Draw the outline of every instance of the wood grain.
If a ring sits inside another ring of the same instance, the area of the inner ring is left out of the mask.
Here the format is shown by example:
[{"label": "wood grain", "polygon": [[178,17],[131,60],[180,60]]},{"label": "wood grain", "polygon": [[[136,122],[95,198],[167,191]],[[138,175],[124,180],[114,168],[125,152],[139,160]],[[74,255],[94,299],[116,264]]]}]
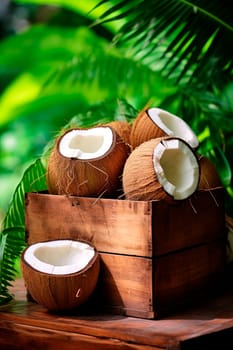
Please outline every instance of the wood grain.
[{"label": "wood grain", "polygon": [[151,209],[151,204],[148,202],[135,202],[120,200],[62,196],[34,193],[28,193],[26,196],[26,227],[28,234],[28,243],[31,244],[35,242],[57,238],[82,238],[89,241],[95,245],[98,251],[121,254],[144,256],[152,256]]},{"label": "wood grain", "polygon": [[193,196],[186,200],[177,202],[173,205],[168,205],[164,202],[152,202],[152,214],[153,250],[153,255],[162,255],[173,251],[180,250],[184,248],[211,242],[219,238],[226,238],[226,236],[224,202],[224,193],[221,187],[215,189],[209,190],[197,191]]},{"label": "wood grain", "polygon": [[[17,280],[12,289],[15,299],[8,304],[0,307],[0,348],[5,350],[10,349],[56,349],[57,346],[61,349],[72,350],[77,348],[89,350],[100,349],[135,349],[156,350],[160,349],[181,350],[195,349],[195,344],[199,350],[210,350],[215,345],[221,343],[219,349],[224,349],[224,341],[228,340],[226,347],[233,342],[233,285],[225,282],[220,292],[195,306],[176,313],[160,320],[149,320],[102,313],[93,313],[93,310],[77,310],[69,314],[54,314],[50,313],[40,305],[26,301],[26,293],[23,280]],[[231,276],[227,276],[227,282],[233,276],[231,271]]]},{"label": "wood grain", "polygon": [[110,199],[58,196],[41,193],[27,193],[25,202],[26,208],[25,217],[26,221],[27,243],[31,244],[47,240],[63,238],[87,240],[95,246],[101,257],[101,275],[99,281],[97,304],[113,312],[129,316],[150,318],[159,317],[165,312],[199,298],[198,294],[207,293],[212,286],[212,280],[218,277],[223,270],[225,262],[226,236],[222,188],[217,188],[210,191],[199,191],[191,198],[171,204],[161,201],[134,201]]},{"label": "wood grain", "polygon": [[161,255],[198,244],[210,242],[217,238],[225,236],[224,196],[222,188],[217,188],[210,191],[199,191],[190,198],[183,201],[178,201],[171,205],[163,201],[137,201],[61,196],[37,193],[27,193],[25,214],[29,245],[35,242],[58,238],[83,238],[93,243],[100,252],[104,252],[149,257]]}]

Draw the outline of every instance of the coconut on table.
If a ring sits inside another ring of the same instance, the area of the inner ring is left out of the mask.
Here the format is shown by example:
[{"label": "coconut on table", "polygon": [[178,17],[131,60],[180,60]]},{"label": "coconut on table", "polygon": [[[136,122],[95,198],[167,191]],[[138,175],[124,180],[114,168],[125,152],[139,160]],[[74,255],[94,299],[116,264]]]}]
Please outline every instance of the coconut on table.
[{"label": "coconut on table", "polygon": [[[165,199],[158,200],[103,198],[97,192],[88,197],[78,193],[74,195],[67,193],[26,193],[25,214],[28,246],[40,242],[57,239],[79,239],[88,241],[94,245],[100,256],[100,272],[97,287],[92,297],[101,309],[130,316],[149,318],[159,318],[177,308],[201,297],[203,292],[208,295],[210,290],[217,282],[224,268],[226,239],[225,234],[224,195],[222,186],[197,190],[187,198],[170,202]],[[191,173],[195,178],[196,164],[193,157],[190,162],[185,159],[186,149],[181,147],[184,166],[193,168]],[[129,159],[126,148],[119,143],[124,148],[120,151],[122,158]],[[82,145],[75,144],[85,150],[88,133],[82,139]],[[89,165],[84,154],[83,169]],[[101,190],[108,192],[103,181],[100,186]],[[97,163],[91,163],[92,168],[97,169]],[[117,171],[121,173],[124,169],[119,167]],[[61,191],[62,181],[57,188]],[[117,139],[113,131],[113,141]],[[100,167],[100,157],[98,157],[98,167]],[[106,151],[107,155],[111,157],[111,152]],[[110,147],[115,150],[116,143]],[[66,182],[65,189],[70,188]],[[58,169],[53,174],[58,175]],[[191,187],[196,184],[190,182]],[[78,168],[72,167],[73,171]]]},{"label": "coconut on table", "polygon": [[21,266],[26,288],[33,299],[45,307],[50,311],[59,312],[71,310],[80,306],[88,300],[96,286],[99,274],[99,255],[95,248],[89,243],[78,240],[55,239],[44,242],[40,242],[27,246],[24,250],[21,256]]}]

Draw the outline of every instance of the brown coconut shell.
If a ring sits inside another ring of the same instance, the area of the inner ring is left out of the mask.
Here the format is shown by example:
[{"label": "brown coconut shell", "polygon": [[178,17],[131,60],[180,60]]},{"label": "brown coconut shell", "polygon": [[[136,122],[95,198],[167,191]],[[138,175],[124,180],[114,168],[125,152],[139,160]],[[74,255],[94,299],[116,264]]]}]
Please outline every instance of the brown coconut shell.
[{"label": "brown coconut shell", "polygon": [[101,157],[89,160],[87,159],[84,160],[80,159],[64,157],[59,151],[59,144],[62,138],[66,133],[62,135],[57,139],[54,147],[52,150],[48,160],[46,180],[49,193],[62,195],[93,196],[108,195],[115,196],[121,187],[121,178],[124,164],[130,152],[130,148],[120,137],[112,127],[113,140],[111,149]]},{"label": "brown coconut shell", "polygon": [[98,252],[96,250],[94,256],[85,268],[75,273],[61,275],[57,275],[41,272],[35,269],[25,261],[24,256],[27,248],[26,246],[21,256],[21,266],[26,288],[33,300],[47,308],[48,310],[57,312],[70,310],[78,307],[87,301],[93,292],[97,284],[100,268],[100,261]]},{"label": "brown coconut shell", "polygon": [[[156,108],[147,108],[139,112],[134,121],[132,125],[130,136],[130,143],[133,149],[135,148],[144,142],[156,138],[169,136],[167,137],[178,137],[183,139],[187,142],[185,133],[183,136],[175,134],[175,130],[171,135],[157,125],[151,117],[149,112]],[[191,130],[184,120],[164,110],[156,109],[161,111],[160,112],[166,115],[166,117],[172,118],[173,117],[177,119],[184,125],[186,125],[187,129],[190,133]],[[198,142],[196,139],[197,145],[192,148],[197,148]],[[194,138],[195,136],[194,132],[193,134]]]},{"label": "brown coconut shell", "polygon": [[200,172],[200,180],[198,188],[199,190],[214,189],[212,188],[222,187],[222,183],[218,172],[214,164],[211,160],[206,157],[202,155],[199,156]]},{"label": "brown coconut shell", "polygon": [[105,126],[108,126],[114,129],[116,132],[122,139],[126,144],[130,145],[130,135],[132,126],[129,122],[125,121],[119,121],[115,120],[117,121],[113,121],[106,124]]},{"label": "brown coconut shell", "polygon": [[158,129],[147,113],[147,108],[146,108],[142,110],[141,110],[134,120],[131,129],[130,138],[130,142],[132,149],[136,148],[138,146],[142,143],[151,139],[156,138],[163,136],[166,136],[164,132],[163,135]]},{"label": "brown coconut shell", "polygon": [[[173,196],[166,191],[163,186],[160,182],[154,168],[153,153],[156,147],[165,140],[171,140],[176,138],[162,137],[160,138],[152,139],[145,142],[141,144],[133,150],[126,161],[123,172],[122,181],[123,185],[123,189],[126,199],[131,200],[165,200],[169,202],[174,200]],[[178,140],[186,145],[195,158],[198,166],[198,160],[194,152],[190,146],[183,140]],[[172,165],[171,163],[171,168],[176,166],[176,161],[175,157]],[[193,192],[197,189],[199,178],[199,168],[198,173],[197,184]]]}]

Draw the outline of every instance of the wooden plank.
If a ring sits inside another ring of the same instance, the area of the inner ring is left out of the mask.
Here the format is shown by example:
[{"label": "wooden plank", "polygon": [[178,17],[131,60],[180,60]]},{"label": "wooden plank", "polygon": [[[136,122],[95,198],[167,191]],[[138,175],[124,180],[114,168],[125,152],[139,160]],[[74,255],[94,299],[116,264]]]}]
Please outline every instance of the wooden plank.
[{"label": "wooden plank", "polygon": [[0,319],[0,345],[2,350],[42,350],[52,350],[56,349],[63,350],[75,350],[79,349],[84,350],[117,350],[162,350],[158,347],[130,343],[111,338],[102,338],[69,332],[53,330],[40,327],[36,327],[28,325],[20,324],[9,322],[2,322]]},{"label": "wooden plank", "polygon": [[208,191],[198,191],[190,199],[169,204],[163,201],[134,201],[110,199],[102,199],[78,197],[59,196],[37,193],[26,193],[26,227],[28,235],[28,243],[31,244],[36,242],[58,238],[83,238],[93,243],[99,251],[104,252],[150,257],[164,254],[199,244],[210,242],[226,235],[224,207],[224,196],[222,187]]},{"label": "wooden plank", "polygon": [[151,318],[159,318],[167,313],[182,306],[190,304],[190,302],[196,302],[201,298],[203,294],[207,294],[215,281],[223,273],[225,264],[225,240],[218,240],[207,244],[190,248],[177,252],[150,259],[146,258],[101,253],[101,274],[99,280],[98,303],[103,307],[114,312],[129,316]]},{"label": "wooden plank", "polygon": [[217,241],[180,251],[175,254],[168,254],[160,257],[154,260],[154,289],[155,293],[154,298],[154,309],[158,316],[167,312],[171,313],[173,309],[177,309],[181,306],[196,302],[211,291],[211,288],[217,288],[216,283],[220,283],[225,266],[226,245],[225,240],[219,239]]},{"label": "wooden plank", "polygon": [[29,193],[26,196],[26,226],[29,244],[41,241],[63,238],[82,238],[93,243],[99,251],[122,254],[142,256],[152,256],[151,211],[151,202],[136,202],[121,200],[74,197],[47,195],[49,194]]},{"label": "wooden plank", "polygon": [[191,198],[168,205],[164,202],[153,202],[153,223],[153,254],[157,256],[173,251],[179,250],[185,248],[214,241],[218,238],[226,236],[224,202],[224,193],[222,188],[217,188],[210,191],[197,191]]},{"label": "wooden plank", "polygon": [[[229,340],[228,346],[233,340],[233,289],[231,272],[226,278],[227,282],[223,283],[221,292],[202,301],[196,306],[175,313],[160,320],[150,320],[99,313],[94,313],[87,305],[84,311],[77,310],[69,314],[49,314],[46,309],[39,305],[26,300],[26,293],[23,280],[17,280],[11,291],[15,295],[15,299],[10,303],[0,307],[0,348],[7,349],[13,349],[13,342],[15,346],[14,349],[32,349],[33,340],[38,348],[53,349],[58,345],[57,339],[61,339],[61,346],[67,341],[67,350],[74,349],[74,345],[81,349],[130,349],[137,345],[155,349],[195,349],[192,345],[198,340],[198,349],[207,349],[201,346],[201,337],[208,337],[208,346],[214,346],[218,334],[220,339],[225,339]],[[21,347],[26,335],[29,337],[24,341],[32,347]],[[111,348],[108,341],[115,345],[115,348]],[[37,332],[38,336],[33,339]]]},{"label": "wooden plank", "polygon": [[99,305],[106,310],[116,313],[130,316],[150,318],[154,318],[153,301],[152,266],[152,260],[147,258],[121,255],[116,255],[105,253],[101,253],[101,270],[96,293]]}]

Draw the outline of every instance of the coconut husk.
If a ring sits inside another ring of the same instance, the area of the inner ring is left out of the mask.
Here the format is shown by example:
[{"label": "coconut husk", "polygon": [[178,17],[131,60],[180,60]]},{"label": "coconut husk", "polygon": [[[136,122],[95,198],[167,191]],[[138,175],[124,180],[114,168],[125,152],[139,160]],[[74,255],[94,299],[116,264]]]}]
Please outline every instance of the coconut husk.
[{"label": "coconut husk", "polygon": [[198,141],[196,136],[189,126],[184,120],[179,117],[164,110],[157,108],[152,108],[148,109],[144,109],[138,114],[133,123],[130,136],[130,143],[133,149],[140,145],[142,143],[151,139],[162,137],[178,137],[184,140],[189,143],[191,147],[196,149],[198,146]]},{"label": "coconut husk", "polygon": [[33,300],[47,308],[48,310],[57,312],[70,310],[81,306],[90,297],[96,286],[100,268],[99,255],[96,250],[94,257],[91,259],[86,267],[80,271],[69,274],[56,275],[51,273],[40,272],[29,264],[24,258],[27,248],[26,247],[21,256],[21,264],[22,272],[27,290],[30,294]]},{"label": "coconut husk", "polygon": [[216,168],[214,164],[211,160],[206,157],[202,155],[199,156],[200,172],[200,180],[198,188],[200,190],[212,189],[218,187],[222,187],[222,185],[220,177]]},{"label": "coconut husk", "polygon": [[[123,184],[123,190],[126,198],[130,200],[164,200],[171,201],[175,198],[172,193],[175,184],[169,181],[165,188],[163,180],[169,175],[162,171],[164,166],[159,156],[159,151],[155,159],[155,151],[160,144],[167,140],[175,140],[175,138],[163,137],[165,138],[160,138],[152,139],[141,144],[133,150],[126,161],[123,172],[122,182]],[[194,175],[195,177],[193,184],[194,188],[187,190],[188,195],[185,198],[189,196],[197,189],[199,178],[199,167],[197,158],[190,146],[184,140],[178,140],[182,145],[182,147],[187,147],[187,152],[190,152],[193,164],[189,166],[196,168]],[[182,169],[177,169],[179,163],[175,157],[169,160],[170,164],[166,165],[167,169],[169,168],[169,173],[175,172],[178,173],[182,171]],[[189,171],[187,176],[191,176]]]},{"label": "coconut husk", "polygon": [[127,157],[130,151],[129,147],[112,128],[112,145],[108,152],[101,157],[93,159],[81,159],[64,157],[59,150],[59,144],[62,138],[65,134],[61,135],[56,141],[54,148],[52,150],[48,160],[46,180],[47,180],[48,192],[52,194],[61,194],[83,196],[115,195],[121,187],[121,177],[124,164]]},{"label": "coconut husk", "polygon": [[125,121],[121,121],[115,120],[116,121],[112,121],[104,125],[107,126],[108,126],[114,129],[116,132],[122,139],[126,144],[130,145],[130,134],[132,126],[129,122]]}]

